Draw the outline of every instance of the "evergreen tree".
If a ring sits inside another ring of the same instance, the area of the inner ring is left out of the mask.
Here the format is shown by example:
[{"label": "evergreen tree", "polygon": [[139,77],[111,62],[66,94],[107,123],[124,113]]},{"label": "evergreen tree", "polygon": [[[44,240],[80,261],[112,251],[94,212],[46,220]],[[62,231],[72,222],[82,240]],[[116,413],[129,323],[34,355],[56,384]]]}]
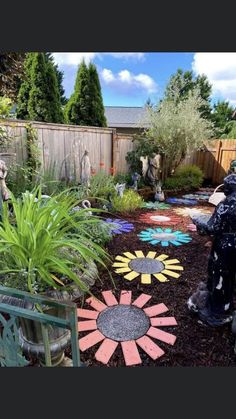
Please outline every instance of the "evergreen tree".
[{"label": "evergreen tree", "polygon": [[60,91],[58,83],[58,78],[56,70],[54,64],[50,60],[47,64],[47,85],[48,95],[47,97],[50,114],[50,122],[63,123],[64,121],[64,115],[63,115],[61,99]]},{"label": "evergreen tree", "polygon": [[176,74],[172,75],[169,82],[166,87],[165,93],[164,94],[164,98],[167,99],[174,100],[176,92],[178,91],[178,100],[185,100],[188,96],[189,92],[197,88],[199,90],[200,96],[205,102],[205,104],[201,106],[200,111],[204,118],[211,119],[211,111],[210,98],[212,87],[205,75],[197,76],[194,80],[193,71],[183,71],[182,69],[178,69]]},{"label": "evergreen tree", "polygon": [[70,124],[81,125],[90,125],[90,94],[89,96],[90,85],[89,81],[90,79],[89,75],[89,71],[84,61],[83,60],[78,69],[74,90],[74,92],[71,96],[65,108],[65,121]]},{"label": "evergreen tree", "polygon": [[58,85],[60,96],[61,105],[64,106],[66,105],[67,101],[66,97],[65,96],[65,91],[63,87],[63,81],[64,75],[62,71],[60,70],[59,70],[58,66],[54,61],[54,59],[51,53],[46,53],[46,56],[48,60],[52,63],[56,74]]},{"label": "evergreen tree", "polygon": [[69,100],[65,108],[65,119],[67,123],[79,125],[106,127],[106,122],[105,113],[102,96],[100,83],[96,67],[94,64],[90,64],[88,68],[83,60],[79,68],[77,74],[74,91]]},{"label": "evergreen tree", "polygon": [[231,125],[230,121],[232,120],[232,117],[234,109],[229,103],[228,101],[218,101],[213,107],[212,117],[212,121],[214,122],[216,130],[216,136],[219,136],[227,134],[231,131]]},{"label": "evergreen tree", "polygon": [[58,86],[58,82],[56,72],[52,62],[45,53],[29,53],[26,58],[25,65],[25,78],[19,90],[17,108],[17,117],[23,119],[28,119],[46,122],[63,123],[63,115],[61,107],[60,94]]},{"label": "evergreen tree", "polygon": [[24,62],[24,73],[23,80],[20,86],[19,92],[18,93],[17,104],[17,108],[16,112],[17,118],[25,120],[30,119],[28,109],[29,94],[32,86],[31,81],[31,68],[34,55],[34,53],[28,53]]},{"label": "evergreen tree", "polygon": [[93,126],[106,127],[107,123],[105,115],[105,110],[104,108],[101,87],[96,67],[94,64],[90,63],[89,68],[89,86],[90,108],[90,125]]}]

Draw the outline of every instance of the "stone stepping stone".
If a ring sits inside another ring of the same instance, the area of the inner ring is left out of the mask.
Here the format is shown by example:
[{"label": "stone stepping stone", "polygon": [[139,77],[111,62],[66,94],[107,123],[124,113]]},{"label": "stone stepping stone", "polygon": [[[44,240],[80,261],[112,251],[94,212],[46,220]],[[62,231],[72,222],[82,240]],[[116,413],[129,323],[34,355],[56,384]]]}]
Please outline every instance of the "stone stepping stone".
[{"label": "stone stepping stone", "polygon": [[177,216],[163,215],[161,215],[157,212],[147,212],[149,213],[145,213],[141,214],[139,220],[144,223],[148,224],[167,225],[165,226],[171,225],[175,225],[180,223],[181,222],[181,218]]},{"label": "stone stepping stone", "polygon": [[94,356],[96,360],[107,365],[120,343],[123,355],[126,366],[138,365],[142,363],[138,347],[154,360],[164,355],[165,351],[157,345],[153,339],[168,345],[174,345],[177,336],[164,331],[159,327],[174,326],[178,326],[175,317],[157,317],[170,310],[162,303],[144,308],[143,307],[151,300],[152,296],[144,293],[139,296],[132,302],[132,292],[124,290],[120,291],[119,303],[111,290],[101,292],[105,303],[93,297],[87,298],[86,303],[96,310],[78,309],[78,317],[94,320],[78,321],[78,326],[79,332],[89,331],[87,335],[79,339],[79,348],[83,352],[92,347],[99,344],[99,346]]},{"label": "stone stepping stone", "polygon": [[197,205],[198,203],[199,202],[195,199],[188,199],[180,198],[170,197],[168,198],[167,198],[166,202],[170,204],[188,205]]},{"label": "stone stepping stone", "polygon": [[112,266],[115,268],[115,272],[119,274],[124,274],[124,278],[130,281],[134,280],[136,278],[141,277],[141,284],[151,284],[153,277],[160,282],[165,282],[169,281],[168,276],[174,278],[179,278],[180,274],[174,271],[182,271],[183,267],[179,265],[179,260],[175,259],[168,259],[170,256],[163,254],[157,256],[157,252],[149,251],[145,257],[144,253],[139,250],[133,253],[129,252],[124,252],[122,256],[118,255],[115,259],[116,260]]},{"label": "stone stepping stone", "polygon": [[189,235],[188,233],[184,233],[178,230],[177,231],[173,231],[173,230],[169,228],[165,229],[158,228],[154,229],[153,228],[149,228],[149,229],[141,231],[137,236],[141,239],[139,240],[145,241],[153,245],[159,244],[164,247],[166,247],[170,245],[171,244],[175,246],[179,246],[185,244],[189,244],[192,239]]},{"label": "stone stepping stone", "polygon": [[119,219],[114,219],[108,218],[104,220],[105,222],[106,223],[110,225],[110,229],[112,234],[120,234],[127,233],[133,230],[134,229],[134,225],[131,223],[130,223],[127,221]]}]

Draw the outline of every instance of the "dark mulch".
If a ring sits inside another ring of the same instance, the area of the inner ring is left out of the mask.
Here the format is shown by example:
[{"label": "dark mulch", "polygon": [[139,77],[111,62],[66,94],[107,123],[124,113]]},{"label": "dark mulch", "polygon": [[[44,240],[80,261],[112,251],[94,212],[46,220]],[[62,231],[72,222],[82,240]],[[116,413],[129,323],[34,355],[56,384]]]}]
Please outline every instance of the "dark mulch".
[{"label": "dark mulch", "polygon": [[[236,366],[236,357],[234,353],[234,338],[232,334],[230,324],[220,328],[211,328],[199,323],[196,317],[190,314],[187,309],[186,302],[189,297],[195,290],[199,281],[206,279],[207,263],[210,247],[204,245],[209,241],[209,237],[201,236],[194,232],[189,233],[192,237],[192,243],[176,247],[172,245],[164,248],[159,245],[153,246],[139,240],[137,233],[150,226],[139,222],[138,218],[140,213],[147,211],[140,210],[129,216],[125,215],[123,218],[135,224],[135,231],[117,236],[108,244],[108,250],[113,260],[116,255],[120,255],[126,251],[142,250],[145,254],[150,250],[155,250],[160,254],[165,253],[171,258],[178,258],[184,270],[179,279],[170,278],[169,282],[163,284],[155,280],[149,285],[141,285],[139,278],[129,281],[125,280],[122,275],[115,274],[113,268],[109,267],[115,282],[115,290],[106,269],[100,269],[101,282],[97,281],[91,290],[94,295],[102,300],[101,291],[110,289],[114,289],[115,296],[119,298],[120,290],[132,290],[133,299],[137,297],[143,292],[152,295],[152,299],[144,307],[163,302],[169,309],[168,316],[175,316],[178,326],[174,327],[165,327],[164,331],[169,331],[177,336],[176,342],[173,346],[154,340],[165,352],[164,356],[154,361],[140,349],[141,358],[144,366]],[[95,360],[94,355],[101,343],[81,353],[81,360],[88,366],[104,366]],[[120,345],[119,345],[107,366],[125,366],[124,360]],[[187,231],[186,226],[192,221],[187,217],[183,217],[180,225],[171,228]],[[172,210],[160,211],[160,214],[173,214]],[[113,218],[122,218],[117,213]],[[90,333],[82,332],[80,337]],[[84,307],[88,308],[86,302]]]}]

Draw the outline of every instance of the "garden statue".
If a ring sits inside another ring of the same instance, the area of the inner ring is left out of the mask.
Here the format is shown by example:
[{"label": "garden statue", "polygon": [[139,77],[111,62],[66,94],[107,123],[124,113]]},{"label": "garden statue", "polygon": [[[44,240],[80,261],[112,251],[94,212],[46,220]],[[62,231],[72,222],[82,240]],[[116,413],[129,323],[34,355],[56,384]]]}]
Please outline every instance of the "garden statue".
[{"label": "garden statue", "polygon": [[157,201],[161,202],[165,201],[165,196],[163,191],[162,190],[161,185],[162,187],[162,182],[160,181],[159,180],[155,188],[156,192],[155,193],[154,199]]},{"label": "garden statue", "polygon": [[88,189],[90,186],[91,168],[90,160],[89,159],[89,154],[87,150],[86,149],[80,163],[80,175],[81,183],[85,185]]},{"label": "garden statue", "polygon": [[118,184],[118,182],[115,186],[115,190],[116,190],[118,196],[122,198],[123,196],[124,191],[125,189],[125,185],[127,184],[123,183],[125,184]]},{"label": "garden statue", "polygon": [[[82,208],[79,206],[75,206],[73,209],[73,211],[79,211],[83,209],[85,209],[89,210],[91,208],[91,204],[89,200],[83,200],[82,203]],[[92,216],[92,211],[88,211],[87,214],[91,216]]]},{"label": "garden statue", "polygon": [[132,187],[136,192],[138,189],[138,181],[140,180],[141,176],[136,172],[132,175],[132,179],[133,183]]},{"label": "garden statue", "polygon": [[196,292],[188,299],[188,308],[194,312],[196,312],[201,320],[211,326],[220,326],[232,320],[233,298],[233,294],[236,270],[236,174],[231,174],[224,178],[224,192],[226,196],[225,200],[219,203],[216,207],[212,216],[201,216],[197,218],[193,218],[193,222],[196,224],[199,234],[207,234],[213,236],[213,242],[211,252],[208,263],[208,278],[206,284],[201,283]]},{"label": "garden statue", "polygon": [[147,182],[149,184],[154,188],[155,196],[155,200],[160,201],[164,201],[165,198],[161,188],[160,176],[161,172],[161,156],[160,154],[156,154],[153,158],[149,157],[140,157],[140,161],[142,162],[142,174],[144,178]]},{"label": "garden statue", "polygon": [[236,160],[232,160],[230,163],[230,168],[229,166],[228,174],[236,173]]},{"label": "garden statue", "polygon": [[0,160],[0,190],[1,196],[3,201],[5,201],[9,199],[9,194],[5,181],[5,179],[7,175],[7,168],[5,162],[2,160]]}]

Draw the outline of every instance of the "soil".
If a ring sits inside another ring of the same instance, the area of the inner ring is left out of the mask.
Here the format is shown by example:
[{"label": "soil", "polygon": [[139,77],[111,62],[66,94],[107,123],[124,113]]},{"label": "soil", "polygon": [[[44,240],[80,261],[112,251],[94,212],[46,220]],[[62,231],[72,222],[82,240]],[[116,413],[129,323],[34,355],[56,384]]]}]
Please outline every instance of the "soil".
[{"label": "soil", "polygon": [[[156,251],[160,254],[166,254],[171,258],[177,258],[185,269],[178,279],[170,278],[169,282],[161,283],[153,278],[151,285],[141,285],[139,278],[129,281],[125,280],[121,274],[116,274],[111,266],[108,267],[113,276],[114,286],[106,269],[100,269],[100,276],[101,280],[96,282],[91,291],[97,298],[103,301],[101,291],[110,289],[114,290],[114,294],[118,299],[121,290],[132,290],[132,301],[142,293],[152,294],[152,298],[145,307],[163,302],[170,310],[166,315],[175,317],[178,325],[174,327],[166,327],[162,329],[174,334],[178,337],[173,347],[162,342],[154,340],[166,353],[154,362],[141,348],[139,352],[144,366],[236,366],[236,355],[234,355],[234,343],[235,339],[231,331],[231,325],[215,328],[208,327],[199,322],[197,317],[189,313],[186,303],[189,297],[196,289],[199,282],[206,279],[208,257],[210,250],[208,236],[201,236],[196,232],[189,232],[192,238],[191,243],[176,247],[172,245],[164,248],[159,245],[153,246],[140,240],[137,235],[141,230],[151,227],[139,221],[139,214],[151,211],[143,209],[136,211],[130,215],[114,214],[114,218],[121,218],[134,223],[135,229],[131,232],[116,236],[108,245],[107,249],[112,259],[126,251],[142,250],[146,254],[150,250]],[[87,366],[104,366],[95,360],[94,355],[101,343],[101,342],[81,354],[81,361]],[[125,366],[124,359],[120,344],[106,366],[111,367]],[[188,217],[181,217],[181,222],[175,226],[170,226],[174,230],[180,230],[187,232],[187,226],[192,220]],[[159,211],[159,215],[175,215],[172,209]],[[208,207],[214,210],[213,206],[201,202],[196,208]],[[84,336],[91,332],[81,332],[80,337]],[[89,308],[85,302],[83,308]],[[178,207],[173,204],[172,208]],[[79,308],[82,305],[78,303]]]}]

